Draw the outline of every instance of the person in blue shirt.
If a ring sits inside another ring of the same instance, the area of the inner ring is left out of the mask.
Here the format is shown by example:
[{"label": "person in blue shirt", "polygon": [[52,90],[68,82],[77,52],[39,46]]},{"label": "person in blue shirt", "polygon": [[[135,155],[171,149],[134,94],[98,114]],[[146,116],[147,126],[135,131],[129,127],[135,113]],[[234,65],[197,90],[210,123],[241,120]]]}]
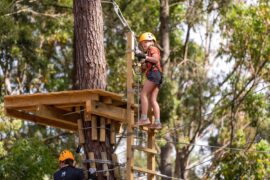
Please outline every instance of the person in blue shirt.
[{"label": "person in blue shirt", "polygon": [[56,172],[54,174],[54,180],[83,180],[85,179],[83,170],[75,167],[74,164],[75,159],[72,153],[68,150],[65,150],[61,152],[59,156],[60,169]]}]

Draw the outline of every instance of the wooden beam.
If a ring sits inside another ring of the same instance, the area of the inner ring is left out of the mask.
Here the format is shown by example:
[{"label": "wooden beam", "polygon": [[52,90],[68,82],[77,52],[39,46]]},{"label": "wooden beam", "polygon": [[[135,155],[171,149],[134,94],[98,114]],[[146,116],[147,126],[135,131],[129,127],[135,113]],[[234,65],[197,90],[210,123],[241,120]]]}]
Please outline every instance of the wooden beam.
[{"label": "wooden beam", "polygon": [[38,105],[37,107],[36,116],[45,118],[47,119],[51,119],[53,121],[57,121],[61,123],[64,122],[62,123],[68,124],[72,124],[76,123],[77,125],[77,120],[80,117],[76,116],[75,115],[76,120],[75,118],[74,120],[74,116],[63,116],[59,110],[54,108],[54,107],[42,105]]},{"label": "wooden beam", "polygon": [[42,117],[40,117],[34,114],[30,114],[26,112],[22,111],[20,111],[12,109],[5,109],[6,115],[11,116],[16,118],[25,120],[37,123],[39,124],[51,126],[64,129],[73,131],[77,131],[78,127],[77,128],[77,123],[71,122],[67,123],[67,121],[62,122],[56,121]]},{"label": "wooden beam", "polygon": [[93,114],[104,117],[110,119],[118,121],[125,122],[127,116],[126,109],[118,107],[116,107],[112,105],[107,105],[103,103],[97,102],[92,102],[92,114]]}]

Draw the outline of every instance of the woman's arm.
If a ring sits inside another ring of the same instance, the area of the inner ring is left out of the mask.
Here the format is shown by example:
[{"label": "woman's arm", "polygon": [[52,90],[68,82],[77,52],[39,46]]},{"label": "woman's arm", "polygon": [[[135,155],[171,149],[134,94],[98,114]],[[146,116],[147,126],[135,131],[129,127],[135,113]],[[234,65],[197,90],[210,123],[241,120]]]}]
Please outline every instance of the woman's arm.
[{"label": "woman's arm", "polygon": [[151,56],[146,56],[146,59],[145,60],[154,64],[157,64],[159,60],[159,55],[157,54],[153,54],[152,58]]}]

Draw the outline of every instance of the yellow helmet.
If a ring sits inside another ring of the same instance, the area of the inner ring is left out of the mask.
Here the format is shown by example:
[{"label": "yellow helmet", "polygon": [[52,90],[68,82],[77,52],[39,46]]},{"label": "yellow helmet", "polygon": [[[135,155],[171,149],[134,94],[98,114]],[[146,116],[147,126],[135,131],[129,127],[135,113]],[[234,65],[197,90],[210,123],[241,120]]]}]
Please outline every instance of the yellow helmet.
[{"label": "yellow helmet", "polygon": [[65,161],[67,159],[72,159],[74,162],[75,159],[72,153],[70,152],[72,151],[66,150],[65,150],[61,152],[59,156],[59,161]]},{"label": "yellow helmet", "polygon": [[146,33],[141,34],[139,38],[139,42],[141,42],[145,40],[152,40],[156,42],[156,38],[155,37],[152,33],[148,32],[144,32]]}]

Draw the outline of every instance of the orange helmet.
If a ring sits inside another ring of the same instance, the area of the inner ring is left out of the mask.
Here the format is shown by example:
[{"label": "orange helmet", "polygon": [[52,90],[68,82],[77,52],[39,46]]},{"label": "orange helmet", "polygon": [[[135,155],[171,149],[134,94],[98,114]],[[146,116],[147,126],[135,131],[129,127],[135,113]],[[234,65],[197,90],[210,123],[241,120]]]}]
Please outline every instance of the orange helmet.
[{"label": "orange helmet", "polygon": [[67,159],[72,159],[74,162],[75,159],[72,153],[70,152],[72,151],[66,150],[65,150],[61,152],[59,156],[59,161],[65,161]]},{"label": "orange helmet", "polygon": [[139,38],[139,42],[141,42],[145,40],[152,40],[156,42],[156,38],[155,37],[152,33],[148,32],[144,32],[146,33],[141,34]]}]

